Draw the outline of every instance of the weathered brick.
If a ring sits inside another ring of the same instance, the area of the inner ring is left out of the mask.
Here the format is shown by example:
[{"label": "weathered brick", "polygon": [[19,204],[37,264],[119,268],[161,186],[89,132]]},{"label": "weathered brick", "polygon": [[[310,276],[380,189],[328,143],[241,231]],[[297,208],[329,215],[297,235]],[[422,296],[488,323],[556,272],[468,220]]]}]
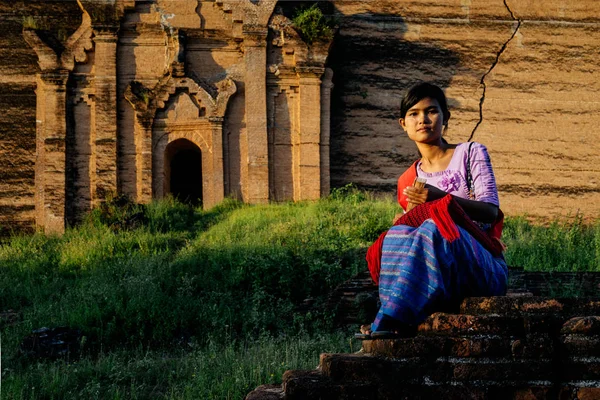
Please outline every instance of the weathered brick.
[{"label": "weathered brick", "polygon": [[584,387],[586,388],[579,388],[577,391],[577,400],[596,400],[600,399],[600,388]]},{"label": "weathered brick", "polygon": [[283,383],[282,385],[286,398],[291,400],[300,399],[325,399],[329,398],[334,399],[339,395],[339,388],[327,377],[317,371],[307,371],[289,370],[284,373],[282,379]]},{"label": "weathered brick", "polygon": [[566,334],[577,334],[596,335],[600,334],[600,316],[580,316],[572,318],[566,322],[562,325],[561,333]]},{"label": "weathered brick", "polygon": [[527,334],[547,334],[556,335],[561,329],[562,325],[564,321],[562,317],[558,315],[548,314],[535,314],[533,315],[523,315],[523,321],[524,329]]},{"label": "weathered brick", "polygon": [[412,338],[367,340],[363,341],[363,350],[368,354],[393,358],[419,357],[436,358],[441,356],[464,357],[504,357],[511,356],[521,358],[528,358],[549,357],[554,350],[552,340],[547,336],[539,337],[532,335],[527,338],[513,339],[509,337],[485,335],[456,337],[436,336],[419,336]]},{"label": "weathered brick", "polygon": [[516,338],[511,340],[511,357],[525,359],[530,358],[534,359],[541,358],[549,358],[553,357],[555,350],[554,340],[549,335],[534,335],[530,334],[523,338]]},{"label": "weathered brick", "polygon": [[516,317],[492,315],[469,315],[457,314],[435,313],[429,317],[419,325],[418,330],[420,334],[453,336],[458,335],[478,335],[482,334],[505,335],[520,335],[524,334],[522,319]]},{"label": "weathered brick", "polygon": [[436,371],[438,374],[431,378],[435,380],[446,380],[445,376],[438,371],[451,371],[452,374],[451,379],[459,381],[507,381],[540,380],[546,379],[553,375],[553,363],[549,360],[523,360],[501,359],[496,358],[490,359],[468,359],[448,358],[438,360]]},{"label": "weathered brick", "polygon": [[282,398],[283,392],[281,385],[261,385],[251,392],[245,397],[245,400],[278,400]]},{"label": "weathered brick", "polygon": [[490,388],[490,393],[487,400],[504,400],[508,399],[517,400],[539,400],[556,399],[556,390],[552,385],[546,386],[542,386],[534,385],[536,386],[522,387],[507,387],[503,386]]},{"label": "weathered brick", "polygon": [[600,356],[600,335],[592,335],[571,334],[567,335],[563,335],[560,339],[561,353],[567,356]]},{"label": "weathered brick", "polygon": [[420,358],[394,359],[389,359],[367,355],[353,354],[322,354],[320,364],[323,375],[329,377],[336,382],[365,381],[369,382],[396,381],[409,380],[418,378],[424,375],[428,366],[426,361]]},{"label": "weathered brick", "polygon": [[535,297],[525,296],[521,297],[509,296],[502,296],[500,297],[478,297],[468,298],[464,300],[461,306],[461,313],[478,315],[485,314],[517,314],[528,313],[532,314],[559,313],[565,311],[565,306],[562,299],[558,299],[542,297]]},{"label": "weathered brick", "polygon": [[566,381],[591,380],[600,380],[600,358],[594,357],[572,357],[567,359],[563,359],[561,363],[561,367],[559,371],[561,380]]},{"label": "weathered brick", "polygon": [[487,314],[531,315],[540,314],[560,315],[566,318],[581,315],[600,315],[600,301],[586,298],[553,298],[536,296],[526,297],[501,296],[499,297],[479,297],[465,298],[460,307],[460,312],[464,314],[478,315]]},{"label": "weathered brick", "polygon": [[388,339],[368,340],[363,341],[363,347],[366,353],[379,356],[402,358],[409,357],[437,357],[448,352],[447,347],[450,345],[448,339],[444,337],[430,337],[419,336],[411,338]]},{"label": "weathered brick", "polygon": [[472,297],[464,299],[460,308],[460,312],[464,314],[480,315],[481,314],[505,314],[516,310],[518,302],[517,298],[502,296],[497,297]]},{"label": "weathered brick", "polygon": [[454,400],[484,400],[489,398],[487,388],[467,385],[399,385],[390,384],[379,387],[378,400],[429,400],[433,399]]}]

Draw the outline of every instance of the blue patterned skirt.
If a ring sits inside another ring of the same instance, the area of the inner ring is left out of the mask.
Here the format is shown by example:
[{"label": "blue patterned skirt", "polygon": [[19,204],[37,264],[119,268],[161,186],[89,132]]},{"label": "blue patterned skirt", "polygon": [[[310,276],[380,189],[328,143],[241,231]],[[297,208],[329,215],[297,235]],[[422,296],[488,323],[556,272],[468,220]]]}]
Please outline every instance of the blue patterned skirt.
[{"label": "blue patterned skirt", "polygon": [[388,232],[383,242],[379,288],[381,307],[372,326],[373,331],[388,329],[390,321],[411,325],[418,324],[432,313],[443,310],[450,304],[456,304],[467,296],[488,296],[505,295],[507,287],[507,267],[503,257],[494,257],[465,230],[459,227],[460,237],[451,243],[444,239],[433,221],[429,219],[416,228],[403,225],[394,226]]}]

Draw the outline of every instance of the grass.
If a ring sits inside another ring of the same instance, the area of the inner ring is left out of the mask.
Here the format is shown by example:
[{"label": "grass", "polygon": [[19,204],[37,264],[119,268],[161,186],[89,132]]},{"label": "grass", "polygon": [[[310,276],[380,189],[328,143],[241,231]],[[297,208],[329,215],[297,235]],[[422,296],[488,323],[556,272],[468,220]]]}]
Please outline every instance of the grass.
[{"label": "grass", "polygon": [[583,223],[583,218],[579,217],[571,221],[554,221],[547,226],[534,226],[523,218],[509,218],[503,232],[503,239],[508,246],[505,256],[509,265],[521,266],[528,271],[576,272],[591,271],[600,271],[600,221],[590,224]]},{"label": "grass", "polygon": [[240,399],[260,384],[279,383],[283,372],[289,369],[315,369],[320,352],[347,352],[353,350],[345,333],[331,333],[323,335],[284,337],[275,339],[265,336],[242,342],[233,340],[226,344],[210,341],[201,348],[179,348],[168,353],[141,349],[104,353],[95,359],[87,358],[68,363],[63,361],[31,365],[17,369],[9,367],[3,370],[3,393],[10,399],[47,399],[54,398],[77,399],[142,399],[155,398],[178,399]]},{"label": "grass", "polygon": [[[29,399],[74,398],[135,398],[242,398],[249,390],[263,383],[279,383],[284,369],[316,367],[320,351],[354,351],[349,332],[336,330],[331,324],[332,314],[322,306],[332,288],[367,267],[364,258],[366,249],[389,224],[398,207],[390,200],[378,200],[347,187],[317,202],[249,206],[230,200],[206,212],[169,200],[141,207],[115,199],[91,214],[85,224],[67,231],[62,237],[35,235],[13,237],[0,246],[0,312],[12,310],[21,316],[17,323],[0,322],[2,353],[2,398]],[[507,263],[522,266],[527,270],[570,271],[600,271],[600,224],[576,222],[535,226],[520,218],[507,219],[504,238],[508,246]],[[33,328],[64,326],[80,329],[84,336],[81,357],[55,361],[28,358],[19,352],[19,345]],[[305,298],[312,298],[317,307],[309,313],[297,311]]]}]

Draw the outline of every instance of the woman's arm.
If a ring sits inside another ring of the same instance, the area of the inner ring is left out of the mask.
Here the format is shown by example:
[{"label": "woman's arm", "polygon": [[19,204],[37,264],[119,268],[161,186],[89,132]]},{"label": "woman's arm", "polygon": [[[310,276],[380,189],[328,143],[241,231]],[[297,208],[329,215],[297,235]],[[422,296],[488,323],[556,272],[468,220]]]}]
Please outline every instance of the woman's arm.
[{"label": "woman's arm", "polygon": [[[454,198],[471,219],[486,223],[490,223],[494,222],[498,214],[498,208],[496,205],[486,202],[466,199],[455,196]],[[439,199],[449,194],[431,185],[426,185],[425,189],[419,189],[411,186],[404,189],[404,193],[410,202],[420,204]]]},{"label": "woman's arm", "polygon": [[486,223],[492,223],[497,219],[499,207],[495,205],[487,202],[471,200],[455,197],[455,199],[471,219],[481,222]]},{"label": "woman's arm", "polygon": [[[468,215],[474,220],[486,223],[494,222],[497,217],[499,208],[497,189],[494,175],[489,155],[485,146],[479,143],[473,143],[472,154],[466,153],[470,161],[470,170],[473,180],[472,182],[475,198],[479,200],[470,200],[458,196],[454,196],[457,201]],[[408,201],[416,204],[420,204],[441,198],[447,195],[448,193],[431,185],[426,185],[425,189],[419,189],[412,186],[405,187],[402,192]]]}]

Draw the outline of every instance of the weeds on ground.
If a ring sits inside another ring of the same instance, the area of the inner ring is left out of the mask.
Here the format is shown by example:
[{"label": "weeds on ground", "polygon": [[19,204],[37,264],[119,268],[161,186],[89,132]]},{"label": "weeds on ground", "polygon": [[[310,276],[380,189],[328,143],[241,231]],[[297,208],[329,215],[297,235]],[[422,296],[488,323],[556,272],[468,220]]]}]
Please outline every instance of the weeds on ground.
[{"label": "weeds on ground", "polygon": [[[3,393],[9,398],[185,398],[239,398],[260,383],[277,382],[285,368],[315,368],[319,351],[348,351],[346,333],[331,333],[330,312],[319,306],[333,287],[367,267],[363,257],[368,246],[389,226],[398,208],[392,201],[376,200],[350,186],[333,191],[331,196],[316,202],[248,206],[229,199],[209,211],[191,208],[172,199],[144,206],[108,204],[105,212],[95,211],[84,225],[68,230],[62,237],[35,235],[13,237],[0,246],[0,312],[12,310],[20,315],[20,321],[1,324]],[[506,255],[509,265],[524,266],[527,270],[596,271],[600,266],[600,225],[555,223],[547,227],[534,226],[519,217],[506,220],[504,239],[510,247]],[[81,330],[86,335],[81,358],[57,362],[30,360],[19,354],[19,343],[31,330],[45,326],[67,326]],[[295,311],[305,298],[312,298],[317,307],[307,314]],[[131,216],[141,212],[144,217],[131,224]]]},{"label": "weeds on ground", "polygon": [[[241,399],[258,385],[268,383],[280,383],[283,372],[289,369],[314,369],[322,352],[348,352],[353,350],[346,332],[273,338],[266,335],[241,341],[233,340],[209,340],[204,347],[183,346],[172,349],[169,353],[144,349],[118,350],[108,353],[101,353],[98,357],[82,359],[70,362],[60,361],[48,363],[18,366],[13,363],[3,363],[3,398],[34,399],[66,398],[71,399],[137,399],[162,398],[182,400],[189,399]],[[227,332],[213,332],[214,337],[221,333],[227,337]]]},{"label": "weeds on ground", "polygon": [[565,272],[588,271],[600,271],[600,223],[592,224],[583,223],[583,218],[579,217],[568,222],[556,220],[547,226],[539,226],[531,224],[523,218],[508,218],[503,233],[503,239],[508,247],[506,254],[507,264],[524,267],[527,271],[544,271]]}]

